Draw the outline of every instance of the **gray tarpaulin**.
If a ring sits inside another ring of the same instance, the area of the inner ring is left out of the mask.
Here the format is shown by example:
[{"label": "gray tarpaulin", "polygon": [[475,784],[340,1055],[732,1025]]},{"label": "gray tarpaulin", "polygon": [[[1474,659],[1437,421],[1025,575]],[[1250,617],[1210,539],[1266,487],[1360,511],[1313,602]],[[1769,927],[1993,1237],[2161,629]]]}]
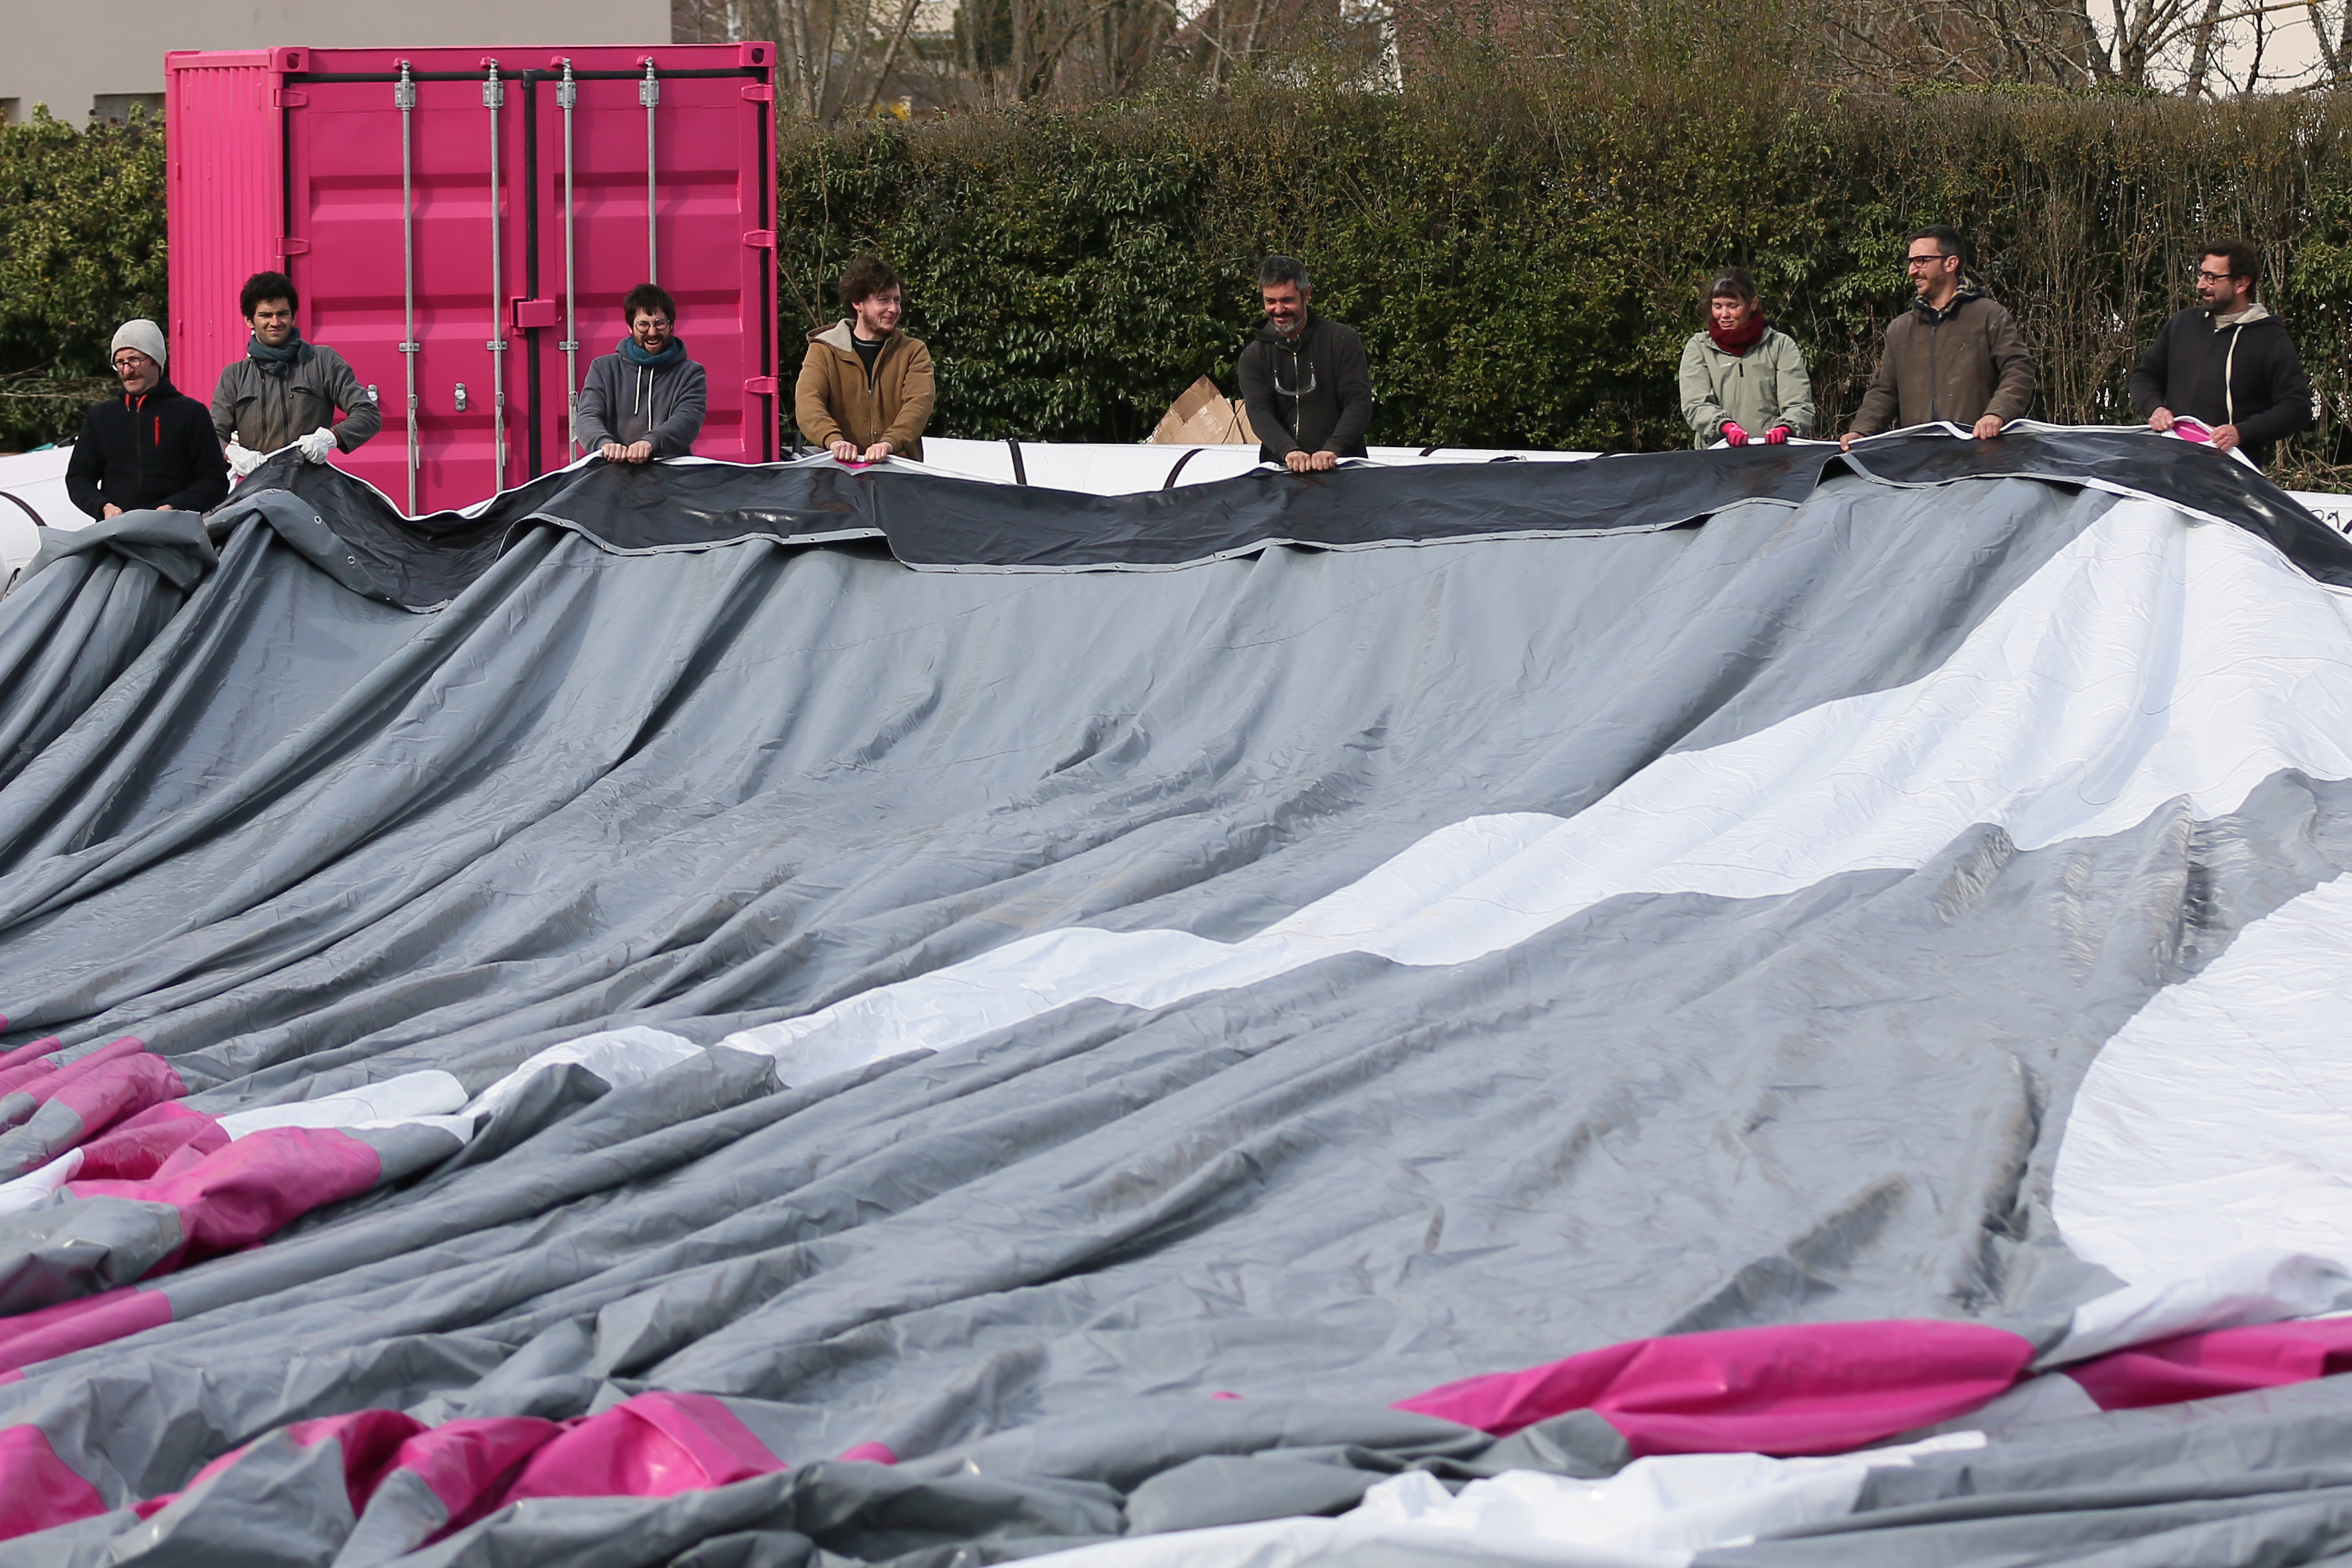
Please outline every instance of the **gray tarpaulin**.
[{"label": "gray tarpaulin", "polygon": [[[1900,1319],[1985,1325],[2049,1353],[2135,1277],[2061,1222],[2056,1171],[2078,1090],[2117,1031],[2352,861],[2352,768],[2334,764],[2329,592],[2267,542],[2279,517],[2195,522],[2161,499],[2166,452],[2123,495],[2045,476],[1900,483],[1834,469],[1784,496],[1740,479],[1694,523],[1593,530],[1583,465],[1489,473],[1525,537],[1427,538],[1367,511],[1362,549],[1252,551],[1154,571],[913,572],[889,527],[827,543],[728,528],[623,545],[577,518],[500,521],[453,576],[378,516],[339,567],[333,482],[241,505],[199,579],[127,531],[41,570],[0,607],[0,1045],[46,1050],[0,1063],[1,1157],[28,1173],[0,1202],[0,1459],[63,1498],[0,1563],[947,1564],[1396,1505],[1383,1483],[1612,1476],[1644,1448],[1586,1410],[1501,1436],[1391,1405],[1439,1384],[1664,1334]],[[1834,1510],[1703,1559],[1731,1563],[2313,1562],[2352,1548],[2351,1398],[2328,1379],[2291,1391],[1997,1426],[1986,1445],[1874,1471]],[[536,1470],[621,1430],[687,1458]],[[2272,707],[2231,694],[2256,655],[2305,658]],[[971,486],[971,514],[1016,531],[1021,492]],[[434,1434],[470,1434],[467,1462],[420,1459]],[[1407,1530],[1387,1561],[1453,1561]],[[66,1089],[77,1056],[137,1041]]]}]

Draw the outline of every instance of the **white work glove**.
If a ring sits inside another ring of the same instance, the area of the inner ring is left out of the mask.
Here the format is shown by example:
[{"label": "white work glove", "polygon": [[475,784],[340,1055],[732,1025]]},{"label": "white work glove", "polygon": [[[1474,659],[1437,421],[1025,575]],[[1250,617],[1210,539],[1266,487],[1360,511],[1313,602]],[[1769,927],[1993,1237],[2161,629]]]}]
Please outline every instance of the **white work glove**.
[{"label": "white work glove", "polygon": [[331,428],[320,427],[309,434],[299,437],[295,444],[305,460],[313,464],[323,464],[338,447]]},{"label": "white work glove", "polygon": [[250,449],[232,440],[226,448],[226,456],[231,473],[240,479],[247,476],[264,462],[266,455]]}]

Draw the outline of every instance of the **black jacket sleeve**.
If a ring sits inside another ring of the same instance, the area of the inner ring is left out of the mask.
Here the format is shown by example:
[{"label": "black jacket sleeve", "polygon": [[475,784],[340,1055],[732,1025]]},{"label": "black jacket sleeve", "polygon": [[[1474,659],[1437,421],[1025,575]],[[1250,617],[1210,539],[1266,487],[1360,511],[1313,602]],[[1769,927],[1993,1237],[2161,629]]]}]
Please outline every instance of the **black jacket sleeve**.
[{"label": "black jacket sleeve", "polygon": [[1262,452],[1268,460],[1279,461],[1297,447],[1279,416],[1265,364],[1270,353],[1260,341],[1255,338],[1242,349],[1237,366],[1237,375],[1249,421],[1261,444]]},{"label": "black jacket sleeve", "polygon": [[1351,330],[1343,335],[1335,334],[1333,369],[1339,406],[1338,420],[1323,448],[1343,455],[1361,453],[1374,405],[1367,359],[1360,334]]},{"label": "black jacket sleeve", "polygon": [[173,435],[183,473],[189,477],[184,485],[157,504],[182,510],[206,511],[220,503],[229,494],[228,472],[223,450],[213,430],[209,413],[201,403],[184,399],[184,416],[174,421]]},{"label": "black jacket sleeve", "polygon": [[[2265,447],[2312,425],[2312,390],[2293,340],[2283,328],[2264,334],[2262,385],[2268,393],[2268,401],[2256,412],[2239,415],[2237,425],[2241,439],[2252,447]],[[2239,382],[2240,400],[2242,405],[2247,384]]]},{"label": "black jacket sleeve", "polygon": [[67,492],[73,504],[95,520],[102,518],[106,502],[99,488],[104,473],[104,459],[97,429],[98,410],[94,409],[86,417],[69,458],[66,477]]},{"label": "black jacket sleeve", "polygon": [[2136,411],[2144,420],[2167,404],[2171,340],[2182,319],[2178,315],[2170,319],[2144,350],[2129,377],[2128,393]]}]

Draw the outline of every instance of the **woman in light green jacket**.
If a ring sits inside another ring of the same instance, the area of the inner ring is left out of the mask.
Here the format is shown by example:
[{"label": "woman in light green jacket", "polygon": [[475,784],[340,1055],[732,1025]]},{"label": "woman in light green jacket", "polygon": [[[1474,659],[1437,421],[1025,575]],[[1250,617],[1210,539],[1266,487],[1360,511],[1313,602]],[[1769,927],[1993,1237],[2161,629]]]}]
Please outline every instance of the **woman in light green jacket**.
[{"label": "woman in light green jacket", "polygon": [[1755,440],[1776,444],[1811,433],[1815,415],[1812,392],[1802,353],[1790,336],[1770,326],[1761,310],[1754,280],[1744,268],[1729,267],[1715,279],[1707,289],[1708,329],[1691,337],[1682,355],[1679,377],[1683,410],[1695,433],[1694,446],[1706,448],[1719,438],[1735,447]]}]

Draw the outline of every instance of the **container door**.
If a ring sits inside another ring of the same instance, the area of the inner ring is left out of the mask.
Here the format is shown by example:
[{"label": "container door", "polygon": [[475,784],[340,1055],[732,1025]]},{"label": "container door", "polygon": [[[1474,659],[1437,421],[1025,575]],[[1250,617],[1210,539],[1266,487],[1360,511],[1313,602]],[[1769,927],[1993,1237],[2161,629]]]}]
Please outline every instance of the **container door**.
[{"label": "container door", "polygon": [[[311,79],[300,89],[306,100],[289,121],[288,167],[291,277],[301,292],[304,334],[343,353],[363,383],[376,385],[384,421],[383,434],[337,463],[374,484],[404,508],[428,510],[468,504],[525,477],[514,452],[527,406],[516,380],[523,355],[506,347],[504,279],[516,275],[523,249],[509,190],[522,141],[511,83],[495,117],[484,100],[485,74],[442,73],[410,81],[414,109],[404,114],[396,81]],[[499,193],[492,191],[492,120],[497,122]],[[493,211],[498,215],[498,280],[493,280]],[[404,225],[404,130],[408,150]],[[411,490],[413,408],[415,495]]]},{"label": "container door", "polygon": [[[533,84],[534,266],[528,304],[520,306],[541,408],[534,460],[541,470],[562,466],[578,449],[571,441],[569,403],[593,357],[615,352],[625,330],[619,301],[635,284],[656,281],[678,302],[677,334],[708,374],[709,406],[695,454],[730,461],[765,461],[776,456],[772,154],[765,74],[739,69],[662,71],[650,96],[641,72],[574,70],[568,129],[561,74],[541,72]],[[576,300],[578,331],[559,331]],[[647,121],[653,132],[649,186]],[[565,342],[580,345],[567,361]]]},{"label": "container door", "polygon": [[[301,292],[305,335],[340,350],[380,395],[383,433],[338,462],[412,510],[463,507],[572,460],[572,400],[593,357],[616,350],[622,296],[651,278],[678,300],[678,332],[709,375],[709,400],[696,454],[736,461],[765,461],[777,454],[768,45],[754,63],[730,67],[716,60],[646,78],[620,49],[584,50],[567,79],[564,55],[503,56],[494,93],[487,68],[452,69],[457,51],[422,51],[409,74],[318,69],[296,79],[287,121],[288,268]],[[647,125],[652,129],[650,252]]]}]

